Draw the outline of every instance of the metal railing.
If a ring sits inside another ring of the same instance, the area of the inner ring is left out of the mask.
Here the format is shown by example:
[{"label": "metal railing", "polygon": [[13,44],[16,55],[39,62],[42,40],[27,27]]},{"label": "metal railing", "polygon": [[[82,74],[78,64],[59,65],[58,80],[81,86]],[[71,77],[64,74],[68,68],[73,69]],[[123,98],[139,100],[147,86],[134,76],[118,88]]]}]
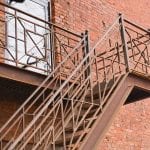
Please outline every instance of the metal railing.
[{"label": "metal railing", "polygon": [[129,67],[130,71],[133,71],[138,72],[144,75],[149,75],[150,73],[150,31],[130,21],[126,19],[124,19],[125,34],[126,38],[126,42],[128,54]]},{"label": "metal railing", "polygon": [[0,2],[0,15],[1,13],[0,24],[1,31],[0,34],[0,50],[3,51],[3,55],[0,55],[0,60],[5,63],[22,68],[37,72],[44,74],[48,74],[56,67],[58,63],[62,61],[67,55],[77,44],[82,38],[82,36],[69,31],[62,28],[54,24],[41,19],[31,15],[22,11]]},{"label": "metal railing", "polygon": [[[120,15],[109,29],[104,35],[96,44],[92,49],[89,49],[89,44],[88,33],[84,34],[82,39],[57,66],[37,89],[20,107],[15,113],[0,130],[0,143],[1,149],[5,150],[7,149],[11,150],[15,149],[22,150],[30,146],[30,149],[52,149],[54,150],[59,147],[66,149],[79,149],[96,120],[101,114],[107,103],[109,103],[109,99],[116,88],[126,74],[133,71],[139,72],[146,76],[150,74],[149,71],[150,67],[149,62],[149,31],[146,30],[124,19]],[[72,60],[74,65],[70,66],[70,60]],[[133,44],[138,39],[138,44],[133,45]],[[45,84],[46,88],[42,88]],[[53,89],[48,88],[53,86]],[[145,60],[142,62],[139,60]],[[65,79],[64,76],[64,71],[65,73]],[[133,34],[136,33],[136,36]]]},{"label": "metal railing", "polygon": [[[65,109],[68,114],[67,106],[63,108],[64,103],[62,101],[70,92],[73,94],[72,92],[76,91],[77,89],[76,85],[85,77],[80,75],[80,70],[72,75],[70,78],[70,76],[74,71],[83,58],[83,54],[84,50],[87,46],[87,34],[85,34],[81,40],[68,54],[49,75],[44,81],[36,90],[25,102],[3,127],[0,130],[1,138],[0,136],[1,142],[1,149],[6,149],[13,143],[16,138],[24,132],[26,134],[25,131],[28,124],[31,128],[26,131],[30,134],[24,136],[28,137],[29,138],[24,140],[24,143],[20,144],[19,149],[21,149],[20,145],[21,146],[26,146],[26,144],[28,144],[28,139],[30,142],[35,144],[35,148],[37,146],[36,142],[39,141],[43,140],[48,137],[45,134],[47,126],[49,131],[47,134],[54,132],[55,127],[59,127],[60,126],[60,122],[65,116],[61,109]],[[45,138],[40,139],[35,136],[34,133],[39,132],[39,129],[40,129],[40,136],[44,136]],[[9,139],[9,142],[5,145],[5,140],[8,140],[7,138],[10,133],[12,133],[13,137]],[[39,114],[40,119],[41,123],[39,121],[37,114]],[[68,69],[68,65],[69,65],[72,64],[74,65],[71,65],[70,69]],[[48,106],[45,111],[45,109],[46,104]],[[64,73],[65,75],[65,81],[63,80],[64,78]],[[41,110],[45,112],[41,114]],[[54,87],[50,90],[49,87]],[[40,128],[39,128],[39,125],[42,125]],[[41,124],[46,124],[44,126]],[[42,126],[44,127],[42,130]],[[42,87],[45,86],[45,88]],[[61,108],[60,106],[61,103]]]}]

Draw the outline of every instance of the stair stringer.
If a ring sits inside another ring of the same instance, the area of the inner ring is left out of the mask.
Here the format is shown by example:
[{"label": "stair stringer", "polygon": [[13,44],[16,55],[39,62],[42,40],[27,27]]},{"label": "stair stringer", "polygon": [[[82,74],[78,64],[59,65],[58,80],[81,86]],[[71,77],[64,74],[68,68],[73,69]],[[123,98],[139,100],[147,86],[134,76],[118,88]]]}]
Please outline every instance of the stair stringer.
[{"label": "stair stringer", "polygon": [[96,121],[87,136],[83,143],[81,145],[79,149],[82,150],[97,150],[99,149],[99,145],[102,141],[105,135],[112,123],[112,120],[113,122],[115,116],[121,107],[125,102],[135,86],[141,88],[145,89],[150,91],[150,84],[149,79],[145,79],[137,76],[131,73],[127,74],[125,76],[118,85],[114,92],[109,99],[108,102]]}]

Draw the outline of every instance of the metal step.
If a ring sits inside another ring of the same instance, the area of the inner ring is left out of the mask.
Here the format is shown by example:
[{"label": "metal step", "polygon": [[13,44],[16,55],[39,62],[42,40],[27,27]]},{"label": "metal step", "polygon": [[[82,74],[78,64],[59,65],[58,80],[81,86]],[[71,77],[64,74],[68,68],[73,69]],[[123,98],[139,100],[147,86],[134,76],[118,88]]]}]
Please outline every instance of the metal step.
[{"label": "metal step", "polygon": [[[66,138],[65,138],[67,146],[70,142],[73,135],[72,143],[74,143],[82,133],[86,133],[87,134],[88,133],[90,129],[86,130],[80,130],[74,133],[72,133],[66,134]],[[57,140],[56,143],[58,145],[63,145],[63,138],[62,140],[61,138]]]}]

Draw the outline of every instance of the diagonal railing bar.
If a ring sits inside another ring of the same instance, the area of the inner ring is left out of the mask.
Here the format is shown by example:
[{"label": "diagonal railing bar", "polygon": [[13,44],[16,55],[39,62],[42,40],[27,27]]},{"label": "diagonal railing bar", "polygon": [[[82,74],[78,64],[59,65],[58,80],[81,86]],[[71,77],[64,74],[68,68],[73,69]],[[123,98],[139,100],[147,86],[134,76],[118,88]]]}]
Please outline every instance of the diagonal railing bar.
[{"label": "diagonal railing bar", "polygon": [[[40,124],[38,126],[38,128],[34,129],[33,133],[28,137],[27,136],[27,140],[23,143],[24,144],[20,146],[19,144],[20,147],[18,148],[21,150],[23,150],[27,144],[38,130],[39,130],[41,126],[44,121],[40,122]],[[58,108],[59,108],[59,107],[61,104],[61,102],[58,106]],[[46,115],[44,119],[48,117]],[[58,109],[56,109],[58,110],[60,109]],[[46,125],[46,127],[47,127],[47,126]]]},{"label": "diagonal railing bar", "polygon": [[[64,50],[65,54],[63,52],[61,54],[63,58],[63,53],[64,55],[64,57],[68,55],[69,51],[68,53],[67,48],[65,48],[66,44],[65,46],[62,42],[61,44],[62,40],[61,42],[58,37],[56,36],[58,35],[53,35],[55,36],[57,41],[59,42],[60,48],[62,48]],[[71,59],[73,59],[74,58],[70,58],[71,63],[74,65],[75,65],[75,61]],[[70,48],[72,48],[71,46]],[[68,47],[68,46],[67,45],[67,47]]]},{"label": "diagonal railing bar", "polygon": [[[78,140],[78,142],[76,145],[72,145],[74,146],[70,149],[74,149],[79,148],[78,145],[81,141],[80,141],[82,138],[86,133],[83,133],[82,137],[81,134]],[[119,77],[116,81],[117,82],[113,85],[117,85],[118,82],[119,84],[120,79],[119,81]],[[109,96],[109,94],[105,97],[106,99],[107,100]],[[113,89],[113,88],[109,91],[110,94],[111,92]],[[130,62],[131,62],[131,60],[127,60]],[[104,102],[105,104],[106,102],[107,101]],[[145,76],[147,73],[146,71],[146,73]],[[111,64],[110,66],[112,66]],[[125,65],[125,64],[124,63],[124,65]],[[121,77],[121,76],[120,75],[120,77]]]},{"label": "diagonal railing bar", "polygon": [[133,27],[137,28],[143,31],[148,34],[150,33],[150,31],[144,27],[134,22],[129,20],[129,19],[124,18],[124,21],[129,24]]},{"label": "diagonal railing bar", "polygon": [[[51,108],[54,109],[54,108],[55,107]],[[45,115],[45,117],[44,120],[46,117]],[[83,72],[84,72],[84,71],[83,70]],[[64,93],[64,95],[65,95],[65,94]],[[58,100],[58,102],[59,102],[59,101]],[[55,104],[55,106],[56,106],[56,105]],[[52,110],[51,109],[51,111],[52,111]]]},{"label": "diagonal railing bar", "polygon": [[[40,93],[39,92],[40,96],[43,94],[40,94],[46,91],[50,85],[51,84],[54,82],[50,82],[46,87],[47,88],[45,88],[41,91],[40,91],[43,86],[47,83],[54,74],[58,74],[56,73],[58,72],[60,67],[62,67],[62,66],[68,59],[73,53],[74,55],[74,52],[76,52],[78,47],[81,45],[82,41],[82,39],[78,45],[77,45],[75,49],[73,49],[71,53],[63,60],[64,61],[60,63],[62,64],[59,64],[56,68],[45,80],[36,90],[25,102],[18,110],[9,120],[0,130],[0,132],[1,134],[3,130],[8,126],[9,126],[14,119],[22,110],[32,99],[39,91]],[[29,108],[31,107],[30,105]],[[37,98],[39,98],[38,96]]]},{"label": "diagonal railing bar", "polygon": [[[79,65],[77,68],[79,68],[81,66]],[[86,60],[85,58],[84,60]],[[83,61],[83,63],[84,63],[84,62]]]},{"label": "diagonal railing bar", "polygon": [[[78,149],[82,149],[82,147],[86,142],[86,141],[89,136],[90,135],[87,135],[87,133],[84,132],[82,135],[81,134],[79,138],[72,149],[73,150],[75,150],[77,147],[79,148]],[[103,109],[102,111],[100,107],[95,111],[95,112],[93,116],[93,118],[97,117],[97,116],[101,117],[102,116],[104,111],[105,111],[105,109],[106,105]],[[120,78],[121,80],[122,76],[119,77],[115,83],[114,83],[112,88],[110,89],[112,90],[124,81],[124,78],[125,80],[127,75],[125,75],[123,79],[123,81],[122,79],[120,83]],[[90,128],[91,130],[91,125],[96,122],[94,119],[90,119],[88,123],[85,128],[85,130],[88,130]],[[85,137],[85,141],[84,141],[81,139],[85,136],[86,133],[87,136]],[[84,143],[78,147],[79,146],[78,145],[81,141]],[[106,96],[110,96],[111,95],[111,91],[110,93]],[[103,101],[107,100],[108,97],[105,97],[107,98]],[[109,102],[106,103],[109,104]]]},{"label": "diagonal railing bar", "polygon": [[[133,40],[134,45],[139,52],[140,55],[144,60],[146,64],[149,64],[147,60],[148,58],[146,60],[144,53],[144,52],[147,48],[147,45],[144,43],[137,40]],[[142,52],[141,50],[140,50],[138,46],[135,42],[137,42],[144,45],[145,47]]]},{"label": "diagonal railing bar", "polygon": [[[104,102],[102,105],[104,105],[105,104],[106,106],[108,102],[109,104],[109,101],[108,100],[111,94],[114,89],[115,85],[117,88],[118,83],[120,83],[120,79],[123,77],[121,75],[118,79],[117,77],[117,80],[114,82],[113,87],[106,96]],[[84,131],[82,135],[79,135],[81,136],[77,139],[79,140],[75,143],[74,144],[72,148],[69,148],[73,150],[76,149],[80,149],[79,144],[81,147],[80,143],[83,142],[83,139],[82,139],[86,134]],[[146,35],[145,33],[140,35],[144,35],[140,37],[143,37],[148,34],[149,34],[149,31],[148,30],[143,30],[143,29],[141,30],[145,32],[146,31]],[[136,62],[130,59],[132,56],[133,55],[130,55],[129,60],[128,59],[129,64],[133,63],[137,63]],[[140,51],[138,55],[141,57],[144,57],[139,55],[143,55],[143,51],[142,53],[143,49],[142,51],[140,47],[139,50]],[[98,107],[97,111],[94,116],[95,116],[101,112],[101,109],[99,108]],[[93,121],[94,122],[91,118],[90,122],[86,128],[87,130],[90,126],[91,129],[90,125],[91,125]],[[145,67],[146,65],[150,70],[150,66],[146,64],[146,62],[144,62],[143,64],[145,63]],[[150,74],[150,72],[144,72],[145,76],[148,74]],[[130,51],[132,50],[133,46],[131,49],[131,50],[130,49],[126,52],[130,54]],[[122,52],[122,56],[120,55],[122,58],[122,59],[124,58],[123,54],[124,56],[124,52]],[[107,65],[110,66],[110,70],[113,66],[113,62],[111,65]],[[104,54],[100,54],[100,57],[104,58],[103,57]],[[137,38],[138,40],[137,36],[136,38],[134,37],[132,38],[136,40]],[[137,29],[141,29],[141,27],[135,26],[139,28]],[[143,43],[146,43],[150,40],[148,40]],[[129,70],[131,69],[135,70],[132,68],[133,67],[129,68]],[[124,44],[129,44],[129,42],[128,42]],[[136,47],[135,45],[134,49]],[[126,63],[123,64],[126,65]],[[104,110],[106,109],[104,108],[103,108]],[[131,41],[130,43],[132,43]],[[106,59],[108,59],[107,57]],[[132,37],[132,34],[131,35]],[[107,87],[107,84],[106,85]]]},{"label": "diagonal railing bar", "polygon": [[[128,41],[130,41],[131,42],[127,43],[128,47],[130,47],[129,52],[129,59],[131,66],[131,70],[145,74],[149,74],[150,70],[149,65],[149,58],[150,54],[149,52],[149,48],[148,48],[150,44],[150,31],[141,26],[138,25],[126,19],[123,20],[125,20],[125,24],[127,36]],[[129,23],[129,27],[128,25]],[[129,46],[130,45],[132,46]]]},{"label": "diagonal railing bar", "polygon": [[[34,119],[33,122],[32,121],[26,129],[25,129],[23,133],[25,133],[23,134],[21,134],[18,138],[17,140],[16,138],[16,143],[14,142],[12,146],[11,144],[11,149],[13,149],[15,144],[20,141],[19,140],[19,138],[22,138],[25,134],[26,131],[27,132],[38,118],[39,117],[41,116],[47,106],[45,105],[42,109],[37,115]],[[77,69],[78,70],[82,64],[83,63],[85,62],[83,61],[86,61],[86,57],[85,57],[82,62],[81,64],[79,64],[79,65],[72,74],[69,78],[70,80],[75,73]],[[68,81],[66,80],[63,84],[61,88],[62,89]],[[60,90],[57,90],[56,94],[54,95],[52,99],[54,99],[54,96],[58,94]],[[46,103],[48,104],[46,105],[48,105],[52,102],[50,101]],[[88,55],[90,54],[86,55],[88,56],[87,59],[89,56]]]}]

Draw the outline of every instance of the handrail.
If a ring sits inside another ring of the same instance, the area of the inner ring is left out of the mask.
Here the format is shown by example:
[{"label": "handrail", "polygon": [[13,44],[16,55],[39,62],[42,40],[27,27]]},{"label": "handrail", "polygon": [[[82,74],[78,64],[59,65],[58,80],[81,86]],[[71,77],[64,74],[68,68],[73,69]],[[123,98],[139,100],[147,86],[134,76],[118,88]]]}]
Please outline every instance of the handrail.
[{"label": "handrail", "polygon": [[[12,19],[9,25],[9,23],[8,24],[8,29],[1,32],[2,36],[0,40],[1,42],[1,47],[6,51],[6,55],[1,55],[0,58],[3,62],[17,67],[26,69],[30,70],[34,72],[38,72],[45,75],[49,75],[49,73],[57,66],[53,66],[61,62],[66,56],[69,51],[71,51],[83,37],[82,33],[81,35],[80,35],[68,30],[61,27],[52,23],[39,18],[12,7],[1,2],[0,1],[0,6],[1,6],[0,10],[5,17],[1,20],[2,26],[5,26],[8,21],[10,20],[6,18],[10,16]],[[10,30],[11,29],[10,24],[14,26],[10,33],[6,33],[9,28]],[[34,63],[30,63],[26,62],[31,58],[32,59]],[[61,57],[59,57],[56,61],[57,54],[60,53]],[[66,55],[62,55],[63,51],[68,52],[63,54],[65,54]],[[10,8],[8,9],[3,9],[3,7],[6,8]],[[13,9],[10,12],[9,9]]]},{"label": "handrail", "polygon": [[[88,35],[84,34],[83,38],[80,41],[64,59],[58,65],[35,91],[21,106],[16,112],[0,130],[0,133],[5,131],[6,127],[12,122],[15,117],[17,117],[17,122],[27,115],[30,109],[33,105],[39,103],[38,98],[43,94],[45,94],[46,89],[55,82],[59,85],[57,89],[54,88],[52,91],[48,91],[47,95],[40,104],[33,112],[33,117],[27,124],[19,134],[13,139],[12,143],[8,143],[5,148],[9,147],[9,150],[15,149],[16,147],[20,149],[24,149],[28,143],[36,134],[40,133],[41,139],[38,141],[34,141],[36,145],[41,144],[39,141],[43,140],[48,133],[44,133],[48,126],[51,126],[55,131],[51,141],[55,144],[55,143],[63,133],[63,146],[66,148],[65,130],[68,124],[73,122],[72,133],[69,143],[69,145],[72,145],[75,134],[82,124],[86,119],[90,119],[84,126],[85,132],[82,132],[75,144],[74,150],[79,142],[83,141],[86,136],[87,132],[86,131],[92,129],[91,124],[94,124],[94,118],[98,117],[108,102],[111,95],[124,78],[123,75],[127,75],[132,69],[136,70],[138,59],[130,59],[133,57],[142,58],[144,52],[148,50],[147,47],[147,41],[142,43],[146,48],[142,50],[138,48],[138,44],[133,45],[136,38],[138,42],[141,42],[142,38],[137,38],[140,35],[134,35],[132,38],[132,33],[127,34],[127,30],[128,30],[124,24],[124,20],[120,14],[116,19],[109,29],[107,31],[89,51],[85,49],[88,45]],[[74,59],[74,53],[80,58],[75,64],[72,68],[70,66],[67,76],[63,82],[61,80],[61,73],[65,72],[64,66],[66,62],[69,65],[67,61],[71,55]],[[146,72],[144,69],[142,70],[146,75],[150,66],[145,62],[140,63],[146,68]],[[92,109],[94,107],[94,112],[91,119],[87,117]],[[116,34],[120,36],[112,40],[115,48],[112,48],[111,40]],[[81,111],[84,104],[85,106],[84,111],[84,115],[82,115]],[[75,118],[74,110],[79,110]],[[55,117],[51,120],[49,120],[47,125],[47,119],[50,117]],[[126,69],[127,66],[126,61],[128,61],[129,65],[129,70]],[[46,88],[42,89],[43,85],[47,83],[48,81]],[[139,29],[141,28],[134,25],[132,26]],[[127,58],[125,57],[126,53],[130,56]],[[0,140],[3,140],[3,135],[1,135]],[[27,105],[30,100],[31,102],[30,106]],[[58,122],[56,121],[57,117],[60,117]],[[20,142],[20,141],[25,139],[27,141]],[[50,79],[53,75],[54,77],[51,81]],[[4,135],[8,133],[8,129],[4,134]],[[123,29],[124,33],[120,35]],[[125,52],[124,47],[127,47]],[[99,89],[96,92],[95,88]],[[69,108],[68,112],[63,110],[67,110]],[[135,55],[135,49],[137,50]],[[96,95],[97,99],[94,99]],[[145,32],[143,29],[140,30]],[[88,104],[88,107],[85,105]],[[44,126],[46,122],[46,126]]]},{"label": "handrail", "polygon": [[121,16],[117,17],[117,18],[107,31],[108,32],[104,32],[106,33],[101,37],[103,38],[99,38],[101,39],[97,41],[99,42],[96,42],[96,43],[90,52],[96,48],[97,46],[98,48],[98,46],[104,39],[107,35],[112,29],[114,26],[114,24],[115,26],[118,21],[119,21],[120,17]]},{"label": "handrail", "polygon": [[59,89],[57,89],[56,93],[52,96],[50,100],[48,101],[47,102],[42,108],[39,112],[30,123],[24,131],[15,141],[12,145],[11,144],[10,150],[13,150],[18,142],[21,140],[26,133],[27,132],[28,132],[30,128],[35,124],[33,123],[37,121],[37,120],[44,112],[48,107],[49,105],[61,91],[68,83],[68,82],[75,74],[87,60],[88,58],[89,60],[89,58],[94,51],[97,45],[99,45],[103,40],[109,33],[116,23],[120,17],[118,17],[115,22],[104,35],[99,41],[98,44],[95,45],[83,59],[80,63],[71,74],[64,82]]},{"label": "handrail", "polygon": [[39,87],[38,85],[38,87],[29,97],[19,108],[11,117],[7,122],[1,129],[0,127],[0,133],[3,132],[1,131],[5,129],[3,128],[7,128],[6,127],[9,123],[10,122],[14,119],[14,118],[24,107],[31,99],[33,97],[38,93],[41,88],[45,85],[48,80],[50,80],[50,79],[53,75],[56,71],[57,73],[57,71],[68,58],[74,53],[79,46],[84,40],[83,38],[78,44],[65,58],[56,68],[52,71],[40,85]]},{"label": "handrail", "polygon": [[134,22],[129,20],[129,19],[124,18],[124,21],[131,25],[136,27],[145,32],[149,33],[150,35],[150,31],[144,27]]},{"label": "handrail", "polygon": [[28,16],[40,21],[53,26],[58,28],[59,29],[60,29],[71,34],[80,38],[84,37],[83,36],[76,33],[72,31],[70,31],[67,29],[65,29],[61,27],[60,26],[55,24],[56,23],[49,22],[45,20],[42,19],[30,14],[23,11],[19,9],[13,7],[5,3],[1,2],[0,1],[0,5],[5,6],[3,7],[7,7],[13,10]]}]

